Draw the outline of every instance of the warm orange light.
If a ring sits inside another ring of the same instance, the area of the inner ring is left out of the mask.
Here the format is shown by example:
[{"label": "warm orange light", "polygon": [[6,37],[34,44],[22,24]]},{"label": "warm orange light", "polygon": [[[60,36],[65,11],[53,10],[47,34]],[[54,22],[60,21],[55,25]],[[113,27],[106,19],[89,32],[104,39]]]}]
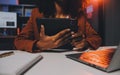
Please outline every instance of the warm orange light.
[{"label": "warm orange light", "polygon": [[80,59],[86,62],[99,66],[103,68],[107,68],[109,65],[112,57],[115,50],[114,48],[107,48],[109,49],[96,50],[98,51],[85,52],[81,55],[79,59]]},{"label": "warm orange light", "polygon": [[92,0],[95,1],[100,1],[98,0]]},{"label": "warm orange light", "polygon": [[91,0],[92,3],[100,3],[104,0]]}]

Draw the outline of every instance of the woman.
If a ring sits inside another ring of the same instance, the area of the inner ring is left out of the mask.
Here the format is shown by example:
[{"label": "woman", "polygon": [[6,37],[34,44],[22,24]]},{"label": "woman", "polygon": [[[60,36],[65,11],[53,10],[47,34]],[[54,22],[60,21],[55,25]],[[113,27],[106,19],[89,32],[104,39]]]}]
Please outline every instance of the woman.
[{"label": "woman", "polygon": [[[84,50],[88,48],[92,48],[95,49],[99,47],[101,43],[101,39],[100,37],[90,25],[85,19],[82,12],[77,11],[79,10],[78,3],[77,6],[74,6],[74,9],[70,7],[72,5],[70,4],[74,5],[76,4],[78,0],[75,0],[75,3],[73,4],[71,2],[73,1],[71,0],[55,0],[55,2],[52,2],[52,0],[48,0],[46,1],[44,0],[43,1],[39,0],[41,2],[36,2],[38,3],[38,7],[34,9],[33,8],[32,14],[26,26],[22,31],[20,35],[15,39],[15,45],[17,49],[24,50],[31,52],[34,50],[39,51],[46,50],[50,48],[56,48],[62,46],[63,44],[67,42],[64,40],[70,41],[66,38],[70,38],[69,37],[73,38],[74,37],[72,44],[73,46],[77,48],[77,50]],[[73,33],[75,34],[71,37],[70,33],[71,34],[69,29],[67,30],[65,30],[55,35],[51,36],[46,36],[44,33],[44,28],[42,25],[41,30],[40,37],[38,31],[35,29],[37,28],[35,20],[37,18],[45,18],[43,17],[54,18],[73,18],[78,19],[78,24],[79,28],[78,33]],[[62,38],[59,38],[64,35],[67,35]],[[52,41],[53,39],[57,39],[56,41]],[[70,32],[69,33],[69,34],[66,33]],[[48,1],[49,1],[50,2],[46,2]],[[81,39],[82,36],[82,41]],[[56,43],[57,41],[57,45]]]},{"label": "woman", "polygon": [[20,34],[16,37],[14,42],[16,49],[21,50],[22,50],[30,52],[41,52],[41,51],[53,48],[56,48],[63,45],[67,42],[69,37],[71,37],[71,34],[70,29],[66,29],[56,34],[57,35],[49,36],[45,35],[45,29],[43,25],[41,25],[40,33],[38,33],[36,22],[36,18],[43,18],[45,17],[50,18],[56,15],[53,14],[55,14],[55,10],[54,1],[50,0],[38,0],[37,4],[37,8],[34,8],[32,11],[31,16],[28,21],[26,26],[23,29]]},{"label": "woman", "polygon": [[87,4],[89,0],[55,0],[55,2],[56,12],[54,17],[57,18],[68,18],[77,19],[78,21],[78,25],[79,29],[78,27],[78,32],[71,35],[74,37],[74,38],[71,44],[75,47],[75,50],[85,50],[89,48],[90,49],[97,49],[101,44],[102,39],[101,38],[99,35],[88,22],[86,16],[86,10]]},{"label": "woman", "polygon": [[98,34],[89,23],[87,20],[86,16],[86,12],[87,2],[89,0],[66,0],[66,3],[69,3],[67,4],[68,6],[68,10],[67,10],[71,16],[71,18],[74,18],[78,20],[78,25],[79,27],[78,32],[73,35],[74,37],[73,41],[72,42],[73,46],[76,46],[74,47],[78,49],[75,50],[85,50],[89,48],[90,49],[97,49],[101,44],[102,39],[101,38]]}]

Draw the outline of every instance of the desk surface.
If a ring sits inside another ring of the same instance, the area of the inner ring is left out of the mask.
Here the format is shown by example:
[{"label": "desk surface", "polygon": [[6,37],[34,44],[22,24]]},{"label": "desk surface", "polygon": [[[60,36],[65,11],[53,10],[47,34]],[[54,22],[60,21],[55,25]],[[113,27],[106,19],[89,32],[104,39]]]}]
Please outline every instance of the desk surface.
[{"label": "desk surface", "polygon": [[42,59],[42,56],[40,54],[36,54],[30,53],[23,51],[0,51],[0,75],[23,75],[24,71],[25,71],[32,66],[41,59]]},{"label": "desk surface", "polygon": [[44,52],[40,53],[43,57],[43,59],[34,66],[23,75],[120,75],[120,70],[118,71],[113,72],[109,73],[104,72],[100,70],[96,69],[92,67],[90,67],[81,63],[75,61],[70,59],[66,58],[65,54],[78,53],[78,52],[73,51],[71,52],[55,53],[50,53]]}]

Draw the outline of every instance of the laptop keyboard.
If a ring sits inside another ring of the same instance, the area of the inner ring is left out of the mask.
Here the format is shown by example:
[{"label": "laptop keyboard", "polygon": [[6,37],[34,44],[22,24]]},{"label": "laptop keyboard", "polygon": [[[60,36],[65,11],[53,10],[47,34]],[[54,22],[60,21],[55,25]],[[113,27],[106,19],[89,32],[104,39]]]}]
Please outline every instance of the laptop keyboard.
[{"label": "laptop keyboard", "polygon": [[97,66],[104,68],[107,68],[108,67],[112,57],[115,50],[114,48],[110,48],[110,49],[99,50],[95,51],[85,52],[81,55],[79,59],[80,59],[85,62],[96,65]]}]

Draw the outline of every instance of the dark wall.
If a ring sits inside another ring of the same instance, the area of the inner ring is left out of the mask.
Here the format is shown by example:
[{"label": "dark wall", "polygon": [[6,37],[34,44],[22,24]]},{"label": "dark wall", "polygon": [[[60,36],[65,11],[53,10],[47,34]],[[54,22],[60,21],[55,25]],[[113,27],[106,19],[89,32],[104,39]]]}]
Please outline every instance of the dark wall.
[{"label": "dark wall", "polygon": [[103,16],[104,21],[101,22],[104,22],[103,25],[100,26],[101,29],[100,29],[102,32],[104,36],[103,35],[103,40],[105,45],[118,45],[118,44],[120,40],[120,3],[119,5],[120,1],[120,0],[104,0],[104,8],[103,6],[104,10],[103,12],[104,14],[104,18]]}]

